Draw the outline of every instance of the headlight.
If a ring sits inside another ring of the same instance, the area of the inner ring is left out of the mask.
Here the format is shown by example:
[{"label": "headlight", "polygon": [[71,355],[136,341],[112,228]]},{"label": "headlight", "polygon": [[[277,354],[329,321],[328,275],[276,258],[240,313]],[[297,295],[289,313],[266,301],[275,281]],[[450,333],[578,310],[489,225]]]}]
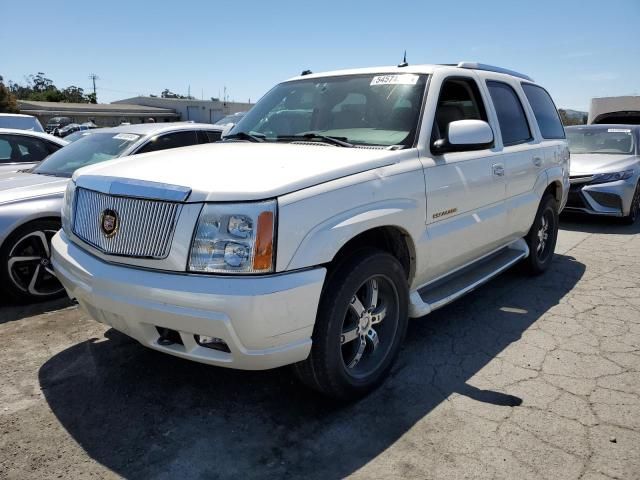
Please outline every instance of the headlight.
[{"label": "headlight", "polygon": [[61,213],[61,218],[63,231],[68,235],[70,235],[73,223],[73,216],[74,212],[73,205],[75,191],[76,185],[73,180],[69,180],[64,194],[63,203]]},{"label": "headlight", "polygon": [[606,173],[598,174],[594,175],[593,180],[589,183],[603,183],[629,179],[633,176],[635,170],[632,169],[619,172]]},{"label": "headlight", "polygon": [[276,201],[252,203],[232,204],[206,204],[201,211],[190,252],[188,270],[194,272],[219,273],[239,273],[244,274],[273,272],[274,258]]}]

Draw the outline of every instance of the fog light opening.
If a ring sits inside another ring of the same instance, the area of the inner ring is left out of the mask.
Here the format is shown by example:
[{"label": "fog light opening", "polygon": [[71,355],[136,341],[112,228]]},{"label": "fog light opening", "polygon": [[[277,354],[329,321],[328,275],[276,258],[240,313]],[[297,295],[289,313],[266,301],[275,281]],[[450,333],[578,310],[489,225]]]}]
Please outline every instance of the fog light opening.
[{"label": "fog light opening", "polygon": [[163,327],[155,327],[159,334],[159,339],[158,337],[157,343],[162,346],[170,346],[175,344],[184,345],[181,337],[178,331],[171,329]]},{"label": "fog light opening", "polygon": [[225,341],[220,338],[211,336],[201,335],[194,335],[195,340],[200,346],[220,351],[227,353],[230,353],[230,350],[228,346]]}]

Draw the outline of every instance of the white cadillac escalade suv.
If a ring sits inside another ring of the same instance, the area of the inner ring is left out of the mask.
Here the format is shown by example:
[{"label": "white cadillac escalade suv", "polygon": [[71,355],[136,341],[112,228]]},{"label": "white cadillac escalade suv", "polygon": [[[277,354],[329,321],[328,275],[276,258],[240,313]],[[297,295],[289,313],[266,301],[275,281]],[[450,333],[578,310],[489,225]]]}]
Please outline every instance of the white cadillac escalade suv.
[{"label": "white cadillac escalade suv", "polygon": [[67,190],[63,210],[63,230],[53,238],[53,267],[68,292],[94,318],[156,350],[203,363],[241,369],[267,369],[291,364],[304,383],[332,397],[349,398],[365,394],[385,378],[402,345],[409,317],[421,317],[463,295],[521,260],[533,274],[545,272],[552,260],[558,230],[558,214],[565,204],[569,185],[569,155],[563,128],[550,95],[527,76],[487,65],[463,62],[457,65],[431,65],[372,68],[303,75],[277,85],[263,97],[222,142],[111,161],[77,170]]}]

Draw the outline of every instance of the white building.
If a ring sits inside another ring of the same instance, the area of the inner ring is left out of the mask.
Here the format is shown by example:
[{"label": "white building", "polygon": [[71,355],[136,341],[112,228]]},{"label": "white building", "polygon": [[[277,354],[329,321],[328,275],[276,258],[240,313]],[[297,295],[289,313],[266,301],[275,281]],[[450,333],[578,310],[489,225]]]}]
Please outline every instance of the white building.
[{"label": "white building", "polygon": [[216,100],[206,100],[169,98],[142,96],[139,96],[112,102],[112,104],[130,104],[171,110],[180,116],[180,120],[185,121],[192,121],[204,123],[214,123],[218,120],[227,115],[235,113],[248,111],[253,105],[252,103],[232,102],[227,102]]},{"label": "white building", "polygon": [[621,96],[617,97],[610,97],[592,98],[591,103],[588,120],[588,124],[618,123],[623,124],[640,124],[640,96]]}]

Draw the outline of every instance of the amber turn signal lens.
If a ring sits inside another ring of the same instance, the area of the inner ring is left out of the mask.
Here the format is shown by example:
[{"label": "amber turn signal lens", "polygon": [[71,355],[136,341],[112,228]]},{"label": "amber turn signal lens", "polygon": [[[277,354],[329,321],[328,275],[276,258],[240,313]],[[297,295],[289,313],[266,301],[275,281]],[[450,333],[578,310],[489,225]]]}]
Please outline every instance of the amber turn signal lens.
[{"label": "amber turn signal lens", "polygon": [[274,214],[269,211],[263,211],[258,217],[257,228],[254,251],[253,267],[254,271],[267,271],[271,269],[273,260]]}]

